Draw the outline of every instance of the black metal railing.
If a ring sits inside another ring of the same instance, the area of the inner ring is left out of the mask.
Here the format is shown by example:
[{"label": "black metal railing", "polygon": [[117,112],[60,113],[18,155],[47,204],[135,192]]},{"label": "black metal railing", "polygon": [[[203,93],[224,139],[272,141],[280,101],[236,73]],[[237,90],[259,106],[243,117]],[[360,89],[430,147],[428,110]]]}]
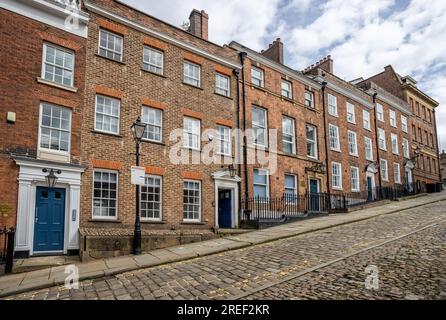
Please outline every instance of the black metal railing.
[{"label": "black metal railing", "polygon": [[402,186],[382,187],[371,188],[362,192],[340,193],[332,193],[330,197],[331,210],[347,210],[349,208],[366,204],[378,201],[386,200],[390,200],[394,201],[398,199],[403,197],[417,194],[423,191],[414,184]]},{"label": "black metal railing", "polygon": [[15,233],[15,229],[11,228],[7,229],[6,227],[0,230],[0,264],[5,264],[4,270],[6,274],[11,273],[13,268],[14,249]]},{"label": "black metal railing", "polygon": [[242,221],[254,221],[263,222],[284,221],[293,218],[299,218],[306,217],[310,213],[328,212],[328,201],[327,194],[323,193],[309,193],[302,195],[294,195],[286,194],[282,197],[278,198],[267,198],[259,197],[244,199],[242,202]]}]

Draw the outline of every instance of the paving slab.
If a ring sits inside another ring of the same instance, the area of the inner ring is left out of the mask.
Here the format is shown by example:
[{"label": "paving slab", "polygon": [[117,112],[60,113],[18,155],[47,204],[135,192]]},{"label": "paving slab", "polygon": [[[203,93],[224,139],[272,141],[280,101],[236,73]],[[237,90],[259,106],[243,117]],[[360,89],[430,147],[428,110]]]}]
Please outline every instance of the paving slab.
[{"label": "paving slab", "polygon": [[158,257],[155,256],[151,254],[142,254],[144,255],[134,256],[133,258],[138,266],[141,268],[143,268],[158,265],[164,262]]}]

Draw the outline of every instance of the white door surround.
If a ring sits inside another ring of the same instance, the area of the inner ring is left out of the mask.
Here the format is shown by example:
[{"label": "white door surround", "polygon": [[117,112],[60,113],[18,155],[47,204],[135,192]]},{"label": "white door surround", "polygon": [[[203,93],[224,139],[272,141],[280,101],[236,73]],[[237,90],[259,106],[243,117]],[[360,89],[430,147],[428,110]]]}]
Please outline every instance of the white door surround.
[{"label": "white door surround", "polygon": [[39,186],[47,187],[46,174],[41,170],[45,168],[57,170],[61,170],[61,174],[55,174],[58,178],[55,187],[66,189],[65,202],[64,253],[67,254],[69,250],[79,250],[79,241],[78,237],[80,206],[80,197],[81,175],[86,168],[80,166],[53,162],[38,160],[22,157],[15,157],[14,160],[19,167],[18,190],[17,224],[16,229],[15,251],[20,254],[29,255],[33,255],[34,228],[36,201],[36,188]]},{"label": "white door surround", "polygon": [[227,170],[222,170],[211,174],[215,182],[214,200],[215,214],[215,227],[219,229],[218,209],[219,191],[226,190],[231,190],[232,196],[232,220],[232,228],[237,228],[239,224],[239,188],[239,183],[241,180],[241,178],[237,176],[232,178]]}]

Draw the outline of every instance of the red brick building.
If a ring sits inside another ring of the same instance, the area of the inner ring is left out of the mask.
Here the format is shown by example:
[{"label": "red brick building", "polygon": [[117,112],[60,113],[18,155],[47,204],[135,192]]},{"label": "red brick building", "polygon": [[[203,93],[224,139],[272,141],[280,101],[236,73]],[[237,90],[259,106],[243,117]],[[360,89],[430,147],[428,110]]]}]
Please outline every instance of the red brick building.
[{"label": "red brick building", "polygon": [[[247,53],[243,63],[245,72],[245,82],[240,85],[244,87],[245,99],[241,96],[241,101],[245,100],[247,129],[254,132],[247,132],[247,153],[250,154],[254,151],[265,151],[265,158],[270,160],[263,163],[260,159],[247,162],[247,178],[243,175],[243,197],[281,198],[284,194],[291,195],[306,194],[312,187],[313,192],[325,192],[326,181],[324,172],[321,168],[325,162],[325,155],[323,137],[322,107],[319,93],[321,88],[319,83],[284,65],[283,44],[278,38],[267,50],[260,53],[233,41],[230,46],[240,52]],[[242,109],[240,115],[241,123],[245,122]],[[268,135],[272,130],[276,131],[277,136]]]},{"label": "red brick building", "polygon": [[[0,159],[0,226],[17,227],[15,251],[18,256],[50,252],[67,253],[72,250],[78,250],[79,206],[81,175],[84,169],[81,165],[81,126],[83,119],[83,110],[86,44],[88,15],[77,6],[68,10],[61,2],[47,1],[19,1],[5,0],[0,3],[0,25],[1,45],[0,56],[2,63],[0,67]],[[46,178],[52,170],[57,179],[54,189],[48,191]],[[69,18],[69,14],[77,19],[75,24]],[[49,209],[55,214],[50,217]],[[52,224],[52,228],[47,227],[48,222]]]},{"label": "red brick building", "polygon": [[408,104],[412,114],[409,126],[411,133],[411,148],[415,155],[414,161],[415,165],[414,172],[414,180],[417,184],[417,188],[425,189],[426,184],[432,184],[440,181],[439,154],[435,110],[440,104],[417,87],[417,83],[411,76],[402,77],[394,70],[392,66],[387,66],[384,71],[371,77],[368,81],[372,81],[393,95],[404,101]]},{"label": "red brick building", "polygon": [[[118,2],[109,0],[98,0],[86,3],[86,10],[90,17],[86,61],[85,94],[81,162],[87,167],[84,174],[81,192],[81,234],[89,235],[100,234],[102,230],[115,230],[117,234],[132,234],[135,221],[135,186],[131,184],[131,168],[135,163],[135,144],[131,129],[132,124],[140,117],[147,126],[141,145],[140,165],[145,167],[146,183],[141,189],[140,198],[142,227],[144,231],[157,230],[209,230],[215,227],[235,227],[238,223],[239,178],[230,176],[228,166],[233,163],[236,148],[232,134],[236,130],[237,86],[235,71],[240,68],[235,50],[209,42],[207,38],[207,13],[195,10],[191,12],[189,32],[175,27]],[[219,198],[224,196],[229,200],[229,219],[224,221],[218,218]],[[218,147],[217,153],[210,152],[212,163],[204,164],[210,142],[215,142]],[[180,161],[179,153],[185,154],[184,162]],[[178,129],[180,136],[171,136]]]}]

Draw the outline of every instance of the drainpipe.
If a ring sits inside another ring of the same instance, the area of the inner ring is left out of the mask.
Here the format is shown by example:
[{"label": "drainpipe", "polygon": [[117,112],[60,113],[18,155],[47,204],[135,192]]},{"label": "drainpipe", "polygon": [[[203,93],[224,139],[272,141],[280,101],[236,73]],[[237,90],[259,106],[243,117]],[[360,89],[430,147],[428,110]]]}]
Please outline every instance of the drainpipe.
[{"label": "drainpipe", "polygon": [[435,140],[436,146],[437,162],[439,177],[439,182],[443,182],[442,181],[441,169],[440,160],[439,143],[437,134],[437,130],[436,115],[435,109],[433,109],[433,114],[434,128]]},{"label": "drainpipe", "polygon": [[[236,87],[237,101],[236,118],[237,140],[237,148],[236,159],[238,169],[238,173],[239,177],[240,177],[242,173],[242,169],[240,159],[240,84],[239,86],[240,80],[240,71],[238,70],[234,70],[233,72],[236,78],[237,88]],[[241,181],[239,181],[238,184],[238,203],[239,207],[238,214],[238,220],[240,224],[241,218],[242,198]]]},{"label": "drainpipe", "polygon": [[327,81],[323,81],[322,84],[322,102],[323,110],[324,132],[324,140],[326,159],[326,174],[327,172],[326,181],[326,186],[328,198],[328,209],[331,209],[331,199],[330,182],[330,178],[329,171],[330,173],[329,158],[329,151],[328,146],[329,142],[327,132],[327,126],[326,105],[326,101],[325,90],[327,85]]},{"label": "drainpipe", "polygon": [[246,125],[247,120],[246,113],[246,97],[245,74],[245,60],[247,56],[247,52],[242,52],[239,54],[242,67],[241,72],[242,70],[242,108],[243,114],[242,118],[243,140],[243,159],[244,169],[243,167],[244,174],[245,188],[244,192],[245,198],[245,211],[248,207],[249,187],[248,175],[247,152],[247,148]]},{"label": "drainpipe", "polygon": [[374,113],[374,117],[375,137],[375,142],[377,153],[377,160],[379,171],[378,169],[379,180],[380,194],[381,196],[382,190],[382,186],[381,165],[379,142],[378,134],[377,117],[377,105],[376,107],[378,93],[375,92],[372,97],[373,97]]}]

